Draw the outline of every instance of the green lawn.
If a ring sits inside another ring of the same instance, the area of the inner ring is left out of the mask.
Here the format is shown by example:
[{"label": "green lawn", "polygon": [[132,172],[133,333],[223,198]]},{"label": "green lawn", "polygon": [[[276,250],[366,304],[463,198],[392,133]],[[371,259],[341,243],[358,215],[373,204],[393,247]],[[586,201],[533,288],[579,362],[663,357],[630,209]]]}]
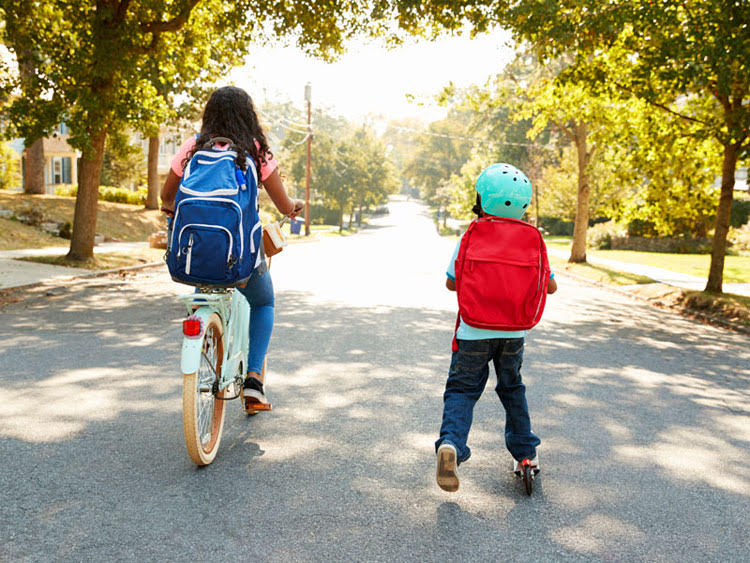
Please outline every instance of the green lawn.
[{"label": "green lawn", "polygon": [[[628,263],[648,265],[707,279],[710,262],[710,255],[698,254],[678,254],[634,251],[624,250],[597,250],[587,249],[587,256],[596,257]],[[724,282],[731,283],[750,283],[750,256],[725,256]],[[570,239],[565,237],[547,237],[546,241],[548,246],[568,250],[570,246]]]},{"label": "green lawn", "polygon": [[605,266],[596,265],[588,263],[584,264],[572,264],[567,262],[567,260],[553,256],[549,256],[550,265],[553,271],[557,273],[569,273],[596,282],[614,285],[624,285],[647,284],[654,283],[654,280],[648,277],[621,271],[614,270]]},{"label": "green lawn", "polygon": [[66,254],[37,256],[18,258],[18,260],[94,270],[101,270],[119,268],[142,265],[148,263],[154,263],[162,260],[164,253],[164,249],[144,248],[139,250],[124,252],[96,253],[93,259],[86,261],[74,261],[67,259]]}]

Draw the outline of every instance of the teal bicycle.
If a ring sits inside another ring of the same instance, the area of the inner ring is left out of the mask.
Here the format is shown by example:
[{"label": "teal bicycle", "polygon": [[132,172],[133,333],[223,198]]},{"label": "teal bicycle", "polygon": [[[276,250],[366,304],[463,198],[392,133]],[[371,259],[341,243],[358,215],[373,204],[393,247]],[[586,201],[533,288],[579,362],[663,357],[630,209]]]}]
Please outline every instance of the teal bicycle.
[{"label": "teal bicycle", "polygon": [[226,401],[240,397],[249,343],[249,304],[240,292],[231,288],[209,289],[200,287],[196,292],[178,298],[187,308],[188,317],[183,321],[183,339],[181,357],[181,371],[183,375],[183,422],[185,442],[190,459],[199,466],[209,465],[214,459],[220,444],[224,423]]}]

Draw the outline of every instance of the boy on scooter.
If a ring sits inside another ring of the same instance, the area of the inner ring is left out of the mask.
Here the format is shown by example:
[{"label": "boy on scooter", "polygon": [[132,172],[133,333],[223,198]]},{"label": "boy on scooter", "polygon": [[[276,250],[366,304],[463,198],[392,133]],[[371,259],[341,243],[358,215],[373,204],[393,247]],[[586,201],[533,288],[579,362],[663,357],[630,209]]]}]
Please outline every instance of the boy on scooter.
[{"label": "boy on scooter", "polygon": [[[452,291],[458,290],[459,312],[453,352],[444,394],[444,408],[439,438],[436,443],[437,460],[436,481],[444,491],[454,492],[459,488],[457,466],[469,459],[471,453],[467,443],[475,403],[482,394],[488,379],[490,361],[497,376],[496,392],[506,411],[505,442],[514,460],[514,469],[518,474],[520,462],[528,459],[535,473],[540,470],[536,448],[541,441],[532,431],[523,381],[520,374],[526,330],[538,322],[548,293],[555,293],[557,285],[549,269],[544,244],[537,230],[520,220],[531,201],[531,183],[523,172],[509,164],[494,164],[483,171],[476,182],[477,200],[474,210],[478,217],[457,245],[447,271],[446,287]],[[495,268],[477,283],[476,276],[497,256]],[[513,254],[512,260],[501,256],[506,250]],[[479,285],[485,286],[477,293],[473,290]],[[532,312],[522,319],[524,310]],[[531,267],[517,269],[518,264]]]}]

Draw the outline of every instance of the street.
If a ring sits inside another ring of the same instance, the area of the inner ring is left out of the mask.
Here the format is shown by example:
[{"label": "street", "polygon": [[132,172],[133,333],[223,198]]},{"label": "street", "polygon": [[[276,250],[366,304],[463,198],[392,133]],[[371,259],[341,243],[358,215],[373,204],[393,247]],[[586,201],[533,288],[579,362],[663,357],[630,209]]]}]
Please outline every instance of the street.
[{"label": "street", "polygon": [[543,322],[527,337],[523,370],[533,427],[542,440],[539,454],[542,471],[529,498],[513,472],[503,439],[504,412],[490,385],[477,406],[469,441],[473,457],[459,468],[460,491],[446,494],[435,483],[434,443],[438,433],[456,309],[455,296],[444,288],[445,272],[455,241],[440,238],[425,207],[398,199],[361,234],[291,245],[273,259],[271,270],[276,291],[276,323],[269,353],[267,392],[275,410],[247,418],[238,401],[229,403],[223,441],[214,464],[198,469],[187,458],[182,433],[179,358],[183,310],[174,297],[192,289],[172,283],[164,267],[125,277],[93,278],[34,293],[26,300],[0,307],[0,488],[0,561],[447,561],[747,561],[750,556],[750,528],[747,521],[750,492],[750,350],[748,337],[681,317],[617,294],[558,276],[559,291],[550,297]]}]

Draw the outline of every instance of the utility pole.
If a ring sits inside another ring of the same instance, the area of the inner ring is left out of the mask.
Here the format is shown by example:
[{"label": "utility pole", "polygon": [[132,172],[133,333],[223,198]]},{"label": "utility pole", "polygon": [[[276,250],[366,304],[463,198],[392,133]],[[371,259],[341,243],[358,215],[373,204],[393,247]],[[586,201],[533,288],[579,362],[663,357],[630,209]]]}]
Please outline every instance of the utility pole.
[{"label": "utility pole", "polygon": [[305,205],[305,235],[310,236],[310,192],[311,170],[311,144],[312,140],[311,117],[311,83],[308,82],[305,86],[305,99],[307,102],[307,115],[308,119],[307,136],[307,151],[306,174]]}]

